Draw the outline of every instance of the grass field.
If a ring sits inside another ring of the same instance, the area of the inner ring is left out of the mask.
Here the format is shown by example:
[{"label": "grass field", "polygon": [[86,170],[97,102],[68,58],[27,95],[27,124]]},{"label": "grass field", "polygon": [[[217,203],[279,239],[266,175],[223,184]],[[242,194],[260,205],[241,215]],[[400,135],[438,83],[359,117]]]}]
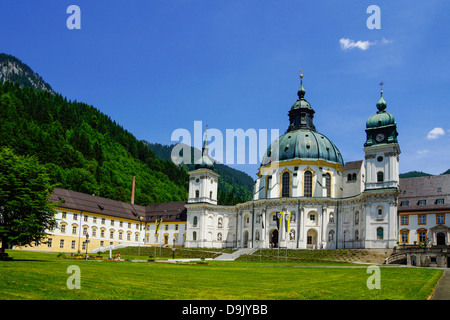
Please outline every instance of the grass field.
[{"label": "grass field", "polygon": [[[284,263],[248,261],[221,262],[215,261],[197,265],[173,264],[149,262],[125,262],[94,260],[89,261],[64,259],[52,253],[43,253],[9,250],[9,254],[15,261],[0,261],[0,299],[77,300],[128,300],[155,299],[172,300],[193,300],[197,299],[210,300],[270,300],[305,299],[312,300],[325,299],[329,300],[416,299],[425,300],[431,293],[443,270],[386,266],[380,266],[381,274],[381,289],[368,290],[366,282],[370,275],[365,267],[357,266],[321,266],[305,263]],[[69,289],[66,284],[71,274],[66,271],[72,264],[80,267],[80,289]]]}]

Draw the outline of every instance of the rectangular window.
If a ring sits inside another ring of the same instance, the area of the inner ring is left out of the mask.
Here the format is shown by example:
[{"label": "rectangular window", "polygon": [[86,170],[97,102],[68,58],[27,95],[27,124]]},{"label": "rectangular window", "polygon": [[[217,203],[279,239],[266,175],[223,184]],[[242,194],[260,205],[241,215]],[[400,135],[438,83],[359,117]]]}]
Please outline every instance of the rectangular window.
[{"label": "rectangular window", "polygon": [[88,222],[88,216],[86,215],[84,215],[84,222]]},{"label": "rectangular window", "polygon": [[100,246],[104,247],[102,246],[104,246],[104,241],[100,241]]},{"label": "rectangular window", "polygon": [[92,231],[92,236],[95,237],[96,237],[96,228],[93,228]]},{"label": "rectangular window", "polygon": [[290,176],[289,172],[284,172],[282,176],[282,197],[289,197],[290,181]]},{"label": "rectangular window", "polygon": [[425,242],[426,240],[426,233],[425,231],[421,231],[420,233],[419,231],[419,242]]},{"label": "rectangular window", "polygon": [[47,244],[47,245],[50,249],[52,246],[52,240],[53,239],[49,238]]},{"label": "rectangular window", "polygon": [[437,214],[437,224],[444,224],[445,222],[444,214]]},{"label": "rectangular window", "polygon": [[116,221],[112,220],[111,219],[110,225],[113,226],[114,226],[114,222]]},{"label": "rectangular window", "polygon": [[169,226],[167,223],[165,226],[165,231],[168,231],[169,230]]},{"label": "rectangular window", "polygon": [[60,241],[60,249],[64,249],[64,241],[62,238]]},{"label": "rectangular window", "polygon": [[175,230],[178,231],[178,224],[175,225]]},{"label": "rectangular window", "polygon": [[423,225],[427,224],[426,223],[426,215],[419,215],[418,220],[418,224]]},{"label": "rectangular window", "polygon": [[401,206],[409,206],[409,201],[401,201]]},{"label": "rectangular window", "polygon": [[93,223],[97,223],[97,217],[93,217]]},{"label": "rectangular window", "polygon": [[110,239],[113,239],[114,237],[114,232],[112,231],[110,231]]},{"label": "rectangular window", "polygon": [[73,213],[73,220],[77,220],[77,214],[75,213]]},{"label": "rectangular window", "polygon": [[402,216],[401,219],[401,225],[408,225],[408,216]]},{"label": "rectangular window", "polygon": [[76,243],[76,241],[74,240],[72,240],[71,245],[71,249],[75,249]]},{"label": "rectangular window", "polygon": [[123,221],[120,221],[119,223],[119,227],[123,227]]},{"label": "rectangular window", "polygon": [[86,236],[88,228],[87,230],[87,227],[86,227],[84,228],[83,229],[83,235]]},{"label": "rectangular window", "polygon": [[127,240],[130,241],[131,239],[131,234],[129,233],[127,233]]},{"label": "rectangular window", "polygon": [[105,222],[105,218],[102,218],[101,224],[103,224],[104,226]]},{"label": "rectangular window", "polygon": [[403,243],[407,243],[409,242],[408,237],[408,233],[406,232],[402,232],[401,235],[401,242]]},{"label": "rectangular window", "polygon": [[66,212],[62,212],[62,218],[65,219],[67,214]]},{"label": "rectangular window", "polygon": [[418,203],[418,205],[426,205],[426,200],[419,200]]},{"label": "rectangular window", "polygon": [[61,225],[61,233],[65,233],[66,231],[66,226],[65,225]]},{"label": "rectangular window", "polygon": [[76,231],[77,227],[75,226],[73,226],[72,230],[72,234],[76,234]]},{"label": "rectangular window", "polygon": [[315,214],[311,214],[310,217],[310,221],[313,221],[314,223],[315,219]]},{"label": "rectangular window", "polygon": [[436,204],[444,204],[444,199],[437,199],[436,202]]}]

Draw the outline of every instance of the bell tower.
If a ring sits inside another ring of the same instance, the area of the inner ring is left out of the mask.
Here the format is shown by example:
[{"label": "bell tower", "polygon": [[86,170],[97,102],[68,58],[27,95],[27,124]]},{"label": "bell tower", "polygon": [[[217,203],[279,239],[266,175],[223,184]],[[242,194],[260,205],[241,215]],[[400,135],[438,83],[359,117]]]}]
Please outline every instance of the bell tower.
[{"label": "bell tower", "polygon": [[206,130],[201,156],[195,163],[195,170],[189,172],[189,192],[188,203],[196,203],[200,202],[213,204],[217,205],[218,187],[218,180],[219,176],[214,170],[213,162],[209,157],[208,153],[207,130]]},{"label": "bell tower", "polygon": [[380,94],[380,98],[376,105],[378,110],[377,113],[369,118],[366,123],[366,141],[364,145],[365,158],[366,162],[366,175],[365,190],[376,189],[397,188],[399,181],[399,159],[400,149],[397,138],[398,134],[395,120],[393,115],[385,110],[387,105],[383,97],[382,83],[380,83],[381,89]]}]

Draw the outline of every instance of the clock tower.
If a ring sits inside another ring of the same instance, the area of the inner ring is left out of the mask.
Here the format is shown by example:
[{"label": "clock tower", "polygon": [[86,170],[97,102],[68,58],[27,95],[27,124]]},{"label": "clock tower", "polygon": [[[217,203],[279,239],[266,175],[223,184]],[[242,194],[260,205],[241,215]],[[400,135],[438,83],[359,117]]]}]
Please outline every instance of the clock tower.
[{"label": "clock tower", "polygon": [[385,110],[387,105],[383,97],[383,90],[381,90],[381,95],[379,100],[376,105],[378,110],[377,113],[369,118],[366,123],[366,141],[364,145],[364,149],[366,162],[366,175],[365,190],[374,189],[397,188],[399,181],[399,159],[400,149],[397,138],[398,134],[395,120],[393,115]]}]

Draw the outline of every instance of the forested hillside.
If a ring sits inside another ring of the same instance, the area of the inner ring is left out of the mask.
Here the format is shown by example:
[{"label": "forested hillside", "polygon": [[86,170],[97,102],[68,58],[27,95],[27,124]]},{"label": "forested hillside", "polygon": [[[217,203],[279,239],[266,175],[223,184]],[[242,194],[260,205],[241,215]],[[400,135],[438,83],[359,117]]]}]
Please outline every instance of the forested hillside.
[{"label": "forested hillside", "polygon": [[171,162],[158,159],[149,148],[110,118],[92,106],[74,101],[68,101],[60,95],[28,87],[20,88],[19,84],[5,83],[0,85],[0,147],[10,147],[19,155],[35,155],[47,168],[53,182],[58,183],[60,187],[122,201],[130,202],[131,193],[132,175],[136,175],[136,188],[135,203],[143,205],[150,203],[187,200],[188,175],[185,170],[177,167]]},{"label": "forested hillside", "polygon": [[[136,176],[135,203],[143,205],[153,203],[188,200],[188,171],[194,167],[174,165],[170,158],[159,152],[170,152],[171,147],[140,141],[114,121],[94,107],[75,101],[69,101],[61,95],[54,92],[49,84],[22,61],[11,55],[0,53],[0,148],[9,147],[16,153],[22,155],[35,155],[47,168],[53,184],[57,183],[59,187],[126,202],[130,202],[132,177]],[[253,180],[244,173],[222,165],[216,165],[215,170],[220,174],[218,204],[230,205],[252,199]],[[157,157],[152,149],[158,153]]]},{"label": "forested hillside", "polygon": [[[219,174],[218,193],[218,203],[225,205],[232,205],[243,202],[248,201],[252,199],[254,182],[252,178],[247,174],[241,171],[232,168],[223,164],[215,163],[214,168],[215,172]],[[168,145],[162,145],[158,143],[151,143],[143,141],[156,155],[159,159],[170,161],[171,159],[171,155],[174,145],[166,146]],[[191,149],[191,164],[185,164],[181,165],[187,170],[193,170],[196,160],[194,156],[196,154],[201,155],[200,151],[197,153],[194,152],[193,146]]]}]

